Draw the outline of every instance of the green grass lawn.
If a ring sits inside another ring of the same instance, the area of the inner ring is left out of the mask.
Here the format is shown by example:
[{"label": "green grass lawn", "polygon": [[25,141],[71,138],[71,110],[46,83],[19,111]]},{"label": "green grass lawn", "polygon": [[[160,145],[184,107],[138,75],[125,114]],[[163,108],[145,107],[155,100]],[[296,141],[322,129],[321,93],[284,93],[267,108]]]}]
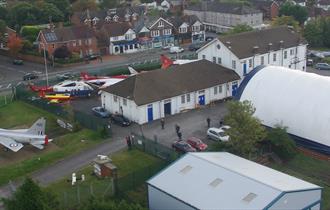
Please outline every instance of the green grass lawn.
[{"label": "green grass lawn", "polygon": [[[47,187],[47,189],[51,190],[56,193],[58,197],[63,208],[73,207],[79,203],[79,197],[81,202],[86,201],[92,194],[100,198],[104,197],[108,197],[112,195],[112,186],[111,179],[108,178],[104,179],[97,178],[96,176],[92,175],[93,170],[93,166],[90,165],[77,172],[77,177],[81,177],[82,173],[85,175],[86,181],[84,182],[77,182],[77,185],[71,187],[71,182],[66,181],[72,177],[68,177]],[[141,169],[143,170],[146,168],[151,167],[155,165],[162,165],[165,163],[159,159],[137,150],[126,151],[126,150],[111,155],[111,159],[118,169],[118,174],[119,180],[128,176],[132,174],[140,174]],[[146,181],[146,177],[142,177],[144,178],[140,187],[131,190],[127,193],[130,198],[135,202],[143,204],[146,204],[146,189],[143,183]],[[137,176],[133,181],[137,179]],[[137,180],[140,182],[142,180]]]},{"label": "green grass lawn", "polygon": [[[60,136],[56,136],[53,141],[52,149],[48,148],[39,152],[38,150],[36,156],[26,151],[19,151],[12,155],[16,157],[22,154],[28,153],[30,155],[25,158],[18,159],[18,161],[0,165],[0,171],[6,173],[0,173],[0,185],[6,184],[10,180],[15,180],[15,179],[29,174],[41,168],[49,165],[57,161],[94,145],[98,143],[102,140],[99,134],[91,130],[83,129],[76,132],[59,131],[64,130],[57,125],[55,116],[49,113],[22,102],[14,102],[0,109],[0,127],[3,128],[24,127],[28,127],[33,124],[34,121],[40,117],[46,117],[47,120],[46,131],[58,130]],[[4,154],[8,156],[10,155]]]},{"label": "green grass lawn", "polygon": [[288,162],[282,165],[272,164],[271,167],[275,169],[291,175],[296,177],[323,187],[322,200],[322,205],[324,210],[330,209],[330,162],[316,159],[305,155],[300,152],[295,158]]}]

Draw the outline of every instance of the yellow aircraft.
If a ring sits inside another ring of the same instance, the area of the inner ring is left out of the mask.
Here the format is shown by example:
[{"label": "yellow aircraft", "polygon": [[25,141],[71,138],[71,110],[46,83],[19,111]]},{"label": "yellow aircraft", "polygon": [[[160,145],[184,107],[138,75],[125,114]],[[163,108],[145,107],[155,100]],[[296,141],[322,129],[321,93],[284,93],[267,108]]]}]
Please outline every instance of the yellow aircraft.
[{"label": "yellow aircraft", "polygon": [[64,101],[66,101],[71,99],[73,98],[69,95],[71,94],[46,94],[43,92],[41,92],[40,95],[41,98],[45,98],[45,99],[49,100],[50,103],[60,103]]}]

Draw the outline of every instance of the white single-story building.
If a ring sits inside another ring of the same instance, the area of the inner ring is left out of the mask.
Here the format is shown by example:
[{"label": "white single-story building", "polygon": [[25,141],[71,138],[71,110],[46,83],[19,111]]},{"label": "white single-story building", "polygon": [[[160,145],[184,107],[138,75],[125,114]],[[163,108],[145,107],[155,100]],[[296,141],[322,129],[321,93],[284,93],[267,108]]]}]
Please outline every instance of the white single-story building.
[{"label": "white single-story building", "polygon": [[330,121],[329,106],[330,100],[329,96],[330,88],[330,77],[322,76],[316,74],[299,71],[293,71],[285,67],[271,66],[260,66],[248,74],[241,83],[236,96],[241,101],[247,100],[251,102],[256,109],[254,115],[261,120],[262,124],[271,127],[278,125],[287,127],[287,132],[291,134],[299,145],[325,153],[330,155]]},{"label": "white single-story building", "polygon": [[243,78],[248,73],[256,67],[260,65],[274,65],[288,67],[288,68],[306,71],[306,62],[307,42],[303,39],[299,33],[287,27],[276,27],[267,29],[254,31],[231,35],[223,36],[213,40],[196,51],[198,54],[198,59],[206,59],[213,62],[234,70]]},{"label": "white single-story building", "polygon": [[167,115],[171,115],[179,113],[185,110],[193,109],[197,107],[209,104],[215,101],[230,97],[235,94],[238,87],[238,82],[240,78],[237,73],[229,69],[205,60],[201,60],[190,63],[181,65],[177,65],[165,70],[162,69],[138,74],[130,77],[103,90],[101,96],[102,106],[112,113],[120,113],[129,119],[137,123],[141,124],[165,117]]},{"label": "white single-story building", "polygon": [[148,204],[150,210],[191,210],[195,209],[202,210],[244,210],[242,209],[259,210],[319,210],[321,205],[321,199],[322,189],[321,187],[248,160],[232,154],[224,152],[199,152],[197,153],[188,153],[168,167],[147,181],[148,193]]}]

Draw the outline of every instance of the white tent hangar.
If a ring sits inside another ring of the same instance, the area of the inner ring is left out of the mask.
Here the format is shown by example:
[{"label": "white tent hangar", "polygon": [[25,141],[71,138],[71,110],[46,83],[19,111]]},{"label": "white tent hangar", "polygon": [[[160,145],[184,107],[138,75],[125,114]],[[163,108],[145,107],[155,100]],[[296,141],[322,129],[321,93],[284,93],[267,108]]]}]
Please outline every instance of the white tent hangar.
[{"label": "white tent hangar", "polygon": [[318,186],[285,174],[259,164],[225,152],[204,152],[200,153],[188,153],[161,172],[147,181],[148,189],[149,210],[176,210],[199,209],[206,210],[235,209],[251,209],[256,210],[267,209],[304,209],[315,210],[320,209],[322,189]]},{"label": "white tent hangar", "polygon": [[265,126],[272,127],[276,125],[281,125],[287,127],[287,131],[294,136],[297,143],[308,148],[316,150],[323,153],[330,154],[330,113],[329,109],[330,103],[330,77],[321,76],[316,74],[297,71],[283,67],[273,66],[260,66],[249,73],[241,83],[236,97],[241,101],[247,100],[251,102],[256,109],[255,116],[259,118]]}]

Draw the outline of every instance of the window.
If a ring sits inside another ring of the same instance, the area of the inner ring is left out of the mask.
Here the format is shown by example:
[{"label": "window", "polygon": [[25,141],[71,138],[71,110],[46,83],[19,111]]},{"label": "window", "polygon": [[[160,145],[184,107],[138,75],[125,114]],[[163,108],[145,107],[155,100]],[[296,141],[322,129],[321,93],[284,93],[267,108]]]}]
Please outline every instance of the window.
[{"label": "window", "polygon": [[171,29],[164,29],[164,35],[171,35]]},{"label": "window", "polygon": [[116,37],[111,38],[113,39],[113,41],[117,41],[118,39],[117,35]]},{"label": "window", "polygon": [[114,102],[117,102],[118,101],[118,97],[117,96],[113,96]]},{"label": "window", "polygon": [[236,61],[234,60],[232,60],[232,68],[235,69],[236,69]]},{"label": "window", "polygon": [[181,98],[181,103],[184,104],[185,102],[185,95],[182,95]]},{"label": "window", "polygon": [[222,64],[222,60],[221,57],[218,57],[218,64]]},{"label": "window", "polygon": [[82,45],[82,41],[80,40],[78,42],[80,47]]},{"label": "window", "polygon": [[160,36],[160,34],[159,30],[154,30],[152,31],[151,32],[151,37],[155,37]]},{"label": "window", "polygon": [[125,40],[132,40],[133,38],[133,34],[125,34]]},{"label": "window", "polygon": [[164,22],[163,21],[159,21],[158,26],[159,27],[163,27],[164,26]]},{"label": "window", "polygon": [[124,99],[123,97],[123,105],[126,106],[127,106],[127,99]]},{"label": "window", "polygon": [[214,87],[214,95],[217,95],[218,91],[218,87]]},{"label": "window", "polygon": [[179,33],[187,33],[187,27],[180,27],[179,29]]},{"label": "window", "polygon": [[213,63],[216,63],[216,57],[213,57]]},{"label": "window", "polygon": [[276,62],[276,53],[273,53],[273,62]]},{"label": "window", "polygon": [[187,103],[190,102],[190,94],[188,94],[190,93],[186,94],[186,99]]},{"label": "window", "polygon": [[192,26],[192,31],[196,32],[199,31],[200,31],[200,26]]},{"label": "window", "polygon": [[202,59],[206,59],[206,56],[204,55],[202,55]]},{"label": "window", "polygon": [[287,59],[287,51],[284,51],[284,59]]},{"label": "window", "polygon": [[295,51],[296,54],[298,54],[298,48],[296,48]]},{"label": "window", "polygon": [[219,88],[219,93],[222,93],[222,85],[220,85]]},{"label": "window", "polygon": [[76,47],[76,41],[73,41],[72,44],[73,47]]},{"label": "window", "polygon": [[130,49],[132,50],[133,49],[133,45],[130,45]]},{"label": "window", "polygon": [[249,68],[253,67],[252,66],[252,59],[249,59],[248,64],[249,64]]},{"label": "window", "polygon": [[290,55],[294,55],[294,50],[292,49],[290,49]]},{"label": "window", "polygon": [[261,58],[261,65],[264,65],[264,56],[261,56],[260,60]]},{"label": "window", "polygon": [[92,43],[92,39],[90,37],[88,40],[88,44],[91,45]]}]

